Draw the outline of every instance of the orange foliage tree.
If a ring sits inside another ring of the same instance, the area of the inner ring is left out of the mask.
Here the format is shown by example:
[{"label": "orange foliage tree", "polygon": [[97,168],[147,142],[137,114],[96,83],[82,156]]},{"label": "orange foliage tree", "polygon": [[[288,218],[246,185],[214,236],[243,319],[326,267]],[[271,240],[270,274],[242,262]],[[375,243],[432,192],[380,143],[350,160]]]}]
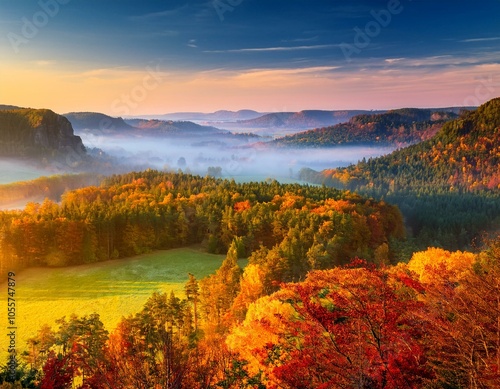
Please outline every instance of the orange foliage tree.
[{"label": "orange foliage tree", "polygon": [[423,304],[417,300],[415,288],[407,286],[407,277],[369,267],[362,261],[357,261],[352,267],[312,272],[304,282],[284,285],[281,291],[260,300],[250,309],[244,322],[233,330],[227,344],[250,362],[249,369],[263,370],[268,387],[291,388],[343,388],[347,387],[366,388],[420,388],[425,380],[433,377],[426,358],[426,351],[422,341],[426,325],[419,312],[423,309]]}]

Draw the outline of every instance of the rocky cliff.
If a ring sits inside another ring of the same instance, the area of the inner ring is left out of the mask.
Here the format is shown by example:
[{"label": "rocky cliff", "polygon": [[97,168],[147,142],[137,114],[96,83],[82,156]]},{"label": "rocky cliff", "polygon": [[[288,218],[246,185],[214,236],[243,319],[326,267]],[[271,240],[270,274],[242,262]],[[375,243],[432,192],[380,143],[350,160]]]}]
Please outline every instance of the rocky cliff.
[{"label": "rocky cliff", "polygon": [[85,153],[85,148],[80,137],[74,135],[73,129],[68,119],[49,110],[43,109],[16,109],[0,111],[0,155],[31,157],[47,154],[54,155],[66,152],[72,150],[78,153]]}]

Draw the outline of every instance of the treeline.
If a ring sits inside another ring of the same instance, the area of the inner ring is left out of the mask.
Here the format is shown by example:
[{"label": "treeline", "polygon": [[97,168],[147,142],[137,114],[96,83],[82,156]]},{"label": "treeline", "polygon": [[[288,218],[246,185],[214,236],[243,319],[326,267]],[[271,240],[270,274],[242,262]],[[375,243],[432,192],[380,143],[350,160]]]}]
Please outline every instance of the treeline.
[{"label": "treeline", "polygon": [[[300,178],[308,181],[334,187],[356,191],[365,195],[383,199],[399,206],[414,234],[418,236],[422,247],[438,244],[451,249],[462,248],[468,244],[484,230],[497,228],[500,216],[500,172],[498,168],[500,160],[500,99],[495,99],[480,107],[474,112],[463,113],[459,119],[446,123],[437,135],[426,141],[394,152],[388,156],[372,159],[344,168],[329,170],[318,173],[307,169],[302,171]],[[457,238],[454,243],[453,236]]]},{"label": "treeline", "polygon": [[352,256],[361,255],[372,260],[384,251],[385,260],[391,259],[390,243],[405,236],[400,212],[395,207],[367,199],[352,193],[312,186],[284,185],[277,182],[239,184],[214,178],[152,171],[131,173],[106,179],[101,186],[78,189],[65,194],[60,205],[46,199],[42,204],[31,203],[22,211],[0,212],[0,263],[3,270],[36,266],[61,266],[88,263],[135,255],[157,249],[165,249],[201,243],[211,253],[225,253],[233,241],[237,241],[239,257],[245,257],[257,250],[276,250],[287,259],[291,280],[304,275],[310,268],[343,264]]},{"label": "treeline", "polygon": [[272,144],[278,146],[301,147],[327,147],[350,144],[409,145],[429,139],[437,133],[446,122],[457,116],[450,112],[434,112],[430,110],[414,109],[400,109],[381,114],[366,114],[355,116],[348,122],[332,126],[307,131],[274,140]]},{"label": "treeline", "polygon": [[[123,319],[110,334],[104,327],[98,314],[58,319],[55,330],[46,325],[28,343],[27,351],[19,357],[14,379],[7,365],[0,370],[0,388],[85,388],[100,389],[153,388],[228,389],[251,388],[316,388],[343,389],[347,388],[428,389],[497,388],[500,382],[500,304],[500,238],[478,254],[431,249],[415,254],[408,264],[378,267],[356,258],[348,265],[327,270],[312,270],[302,282],[281,284],[278,277],[270,284],[266,266],[277,266],[273,256],[252,255],[248,266],[243,270],[237,266],[237,244],[233,242],[221,267],[215,274],[198,282],[191,274],[185,286],[185,297],[181,299],[173,294],[153,294],[138,313]],[[265,285],[275,285],[272,291]]]}]

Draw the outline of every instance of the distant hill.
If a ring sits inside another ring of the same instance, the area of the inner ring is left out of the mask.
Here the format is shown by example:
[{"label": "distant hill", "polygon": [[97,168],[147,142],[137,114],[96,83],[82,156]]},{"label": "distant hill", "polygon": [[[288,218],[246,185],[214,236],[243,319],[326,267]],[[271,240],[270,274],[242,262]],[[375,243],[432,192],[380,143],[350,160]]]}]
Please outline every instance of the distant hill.
[{"label": "distant hill", "polygon": [[326,147],[344,144],[377,144],[406,145],[419,142],[430,138],[436,134],[445,122],[457,117],[453,112],[439,112],[428,109],[413,109],[407,108],[376,114],[362,114],[352,117],[348,122],[298,133],[274,140],[272,144],[276,146],[301,147]]},{"label": "distant hill", "polygon": [[396,151],[389,155],[375,159],[350,167],[323,172],[322,175],[327,179],[352,189],[361,189],[365,186],[387,190],[395,186],[401,189],[416,189],[428,186],[435,188],[439,187],[446,191],[462,190],[471,191],[485,189],[500,189],[500,97],[483,105],[473,112],[465,113],[458,118],[443,125],[441,130],[433,137],[421,143]]},{"label": "distant hill", "polygon": [[70,122],[64,117],[46,109],[16,109],[12,110],[0,110],[0,155],[4,156],[25,157],[33,157],[52,156],[58,154],[67,152],[68,149],[73,150],[78,153],[85,153],[85,148],[80,137],[74,135],[73,129]]},{"label": "distant hill", "polygon": [[[293,134],[299,131],[330,126],[341,123],[347,122],[352,118],[358,115],[365,114],[370,115],[387,112],[385,111],[351,110],[305,110],[298,112],[285,112],[263,113],[251,110],[230,111],[226,110],[222,110],[212,113],[188,112],[182,112],[159,115],[145,115],[141,119],[151,119],[167,121],[193,121],[198,124],[210,126],[239,133],[250,132],[274,136],[279,135]],[[446,112],[451,112],[457,114],[463,108],[457,107],[441,108],[439,111]]]},{"label": "distant hill", "polygon": [[127,132],[135,130],[120,117],[116,118],[101,113],[89,112],[71,112],[64,115],[71,123],[75,131],[79,131],[91,130],[93,131],[97,130],[105,134],[113,134],[119,132]]},{"label": "distant hill", "polygon": [[217,122],[222,122],[244,120],[256,118],[261,116],[264,114],[251,110],[242,110],[236,111],[220,110],[212,113],[190,112],[181,112],[158,115],[145,115],[144,118],[162,120],[185,121],[194,121]]},{"label": "distant hill", "polygon": [[207,135],[219,135],[226,134],[229,132],[210,126],[205,126],[187,121],[181,121],[150,119],[124,119],[120,117],[115,118],[101,113],[89,112],[74,112],[63,115],[72,123],[74,130],[80,133],[93,133],[98,132],[105,135],[115,136],[119,135],[132,136],[173,137],[183,137]]},{"label": "distant hill", "polygon": [[174,121],[170,120],[168,121],[152,119],[153,120],[139,119],[127,119],[125,122],[135,129],[137,134],[152,136],[180,136],[203,135],[217,135],[226,134],[229,132],[210,126],[204,126],[188,121]]},{"label": "distant hill", "polygon": [[231,111],[224,110],[220,110],[208,116],[206,120],[209,121],[231,121],[248,120],[256,118],[262,116],[262,113],[256,111],[250,110],[240,110],[235,112]]},{"label": "distant hill", "polygon": [[311,110],[305,110],[298,112],[284,112],[270,113],[254,119],[238,121],[238,126],[246,128],[277,128],[289,130],[306,129],[329,126],[347,121],[358,114],[369,113],[372,111],[353,110],[349,111],[333,111]]}]

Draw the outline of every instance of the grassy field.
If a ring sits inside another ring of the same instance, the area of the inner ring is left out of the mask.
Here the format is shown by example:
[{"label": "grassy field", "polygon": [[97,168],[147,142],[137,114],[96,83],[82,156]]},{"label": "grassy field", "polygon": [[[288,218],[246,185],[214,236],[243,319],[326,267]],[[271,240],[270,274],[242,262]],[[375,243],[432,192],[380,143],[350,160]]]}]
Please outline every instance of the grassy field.
[{"label": "grassy field", "polygon": [[[152,253],[132,258],[110,261],[102,263],[55,269],[39,268],[28,269],[16,275],[16,305],[17,345],[18,351],[24,350],[27,339],[34,336],[43,324],[49,324],[55,329],[55,320],[75,313],[80,316],[97,312],[110,333],[122,317],[140,311],[144,303],[154,291],[169,292],[173,290],[178,297],[184,298],[184,285],[190,272],[200,279],[214,272],[220,265],[225,256],[208,254],[192,248],[184,248]],[[2,293],[0,301],[3,313],[7,311],[7,286],[4,278],[0,286]],[[8,337],[4,336],[0,340],[0,364],[5,360]],[[2,313],[2,326],[7,327],[7,317]]]}]

